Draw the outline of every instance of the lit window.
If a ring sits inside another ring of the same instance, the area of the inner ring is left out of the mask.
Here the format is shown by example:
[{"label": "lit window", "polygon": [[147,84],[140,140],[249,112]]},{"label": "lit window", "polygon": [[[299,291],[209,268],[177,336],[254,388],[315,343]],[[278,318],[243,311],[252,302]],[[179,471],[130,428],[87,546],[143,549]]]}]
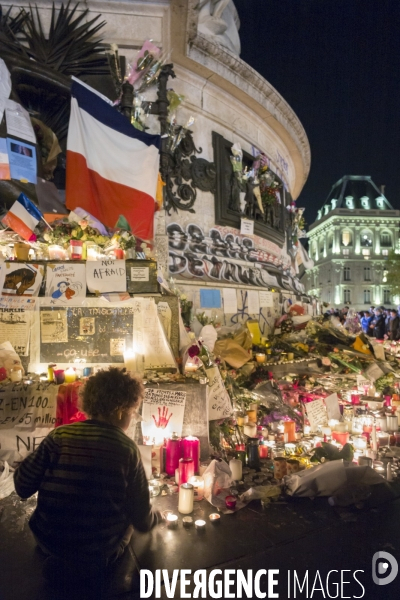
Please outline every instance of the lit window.
[{"label": "lit window", "polygon": [[362,247],[371,247],[372,245],[372,235],[368,232],[364,232],[361,234],[361,238],[360,242]]},{"label": "lit window", "polygon": [[342,252],[343,256],[349,256],[349,252],[350,253],[349,249],[343,249]]},{"label": "lit window", "polygon": [[347,246],[345,247],[352,245],[352,238],[351,231],[346,230],[342,232],[342,245]]},{"label": "lit window", "polygon": [[343,292],[343,299],[344,303],[350,303],[351,301],[351,290],[347,289],[344,289]]},{"label": "lit window", "polygon": [[384,304],[390,303],[391,301],[391,297],[390,290],[386,289],[384,289],[383,292],[383,300]]},{"label": "lit window", "polygon": [[368,249],[363,249],[362,252],[363,256],[370,256],[370,250]]},{"label": "lit window", "polygon": [[371,297],[370,290],[364,290],[364,302],[365,304],[369,304],[371,301]]},{"label": "lit window", "polygon": [[388,256],[389,251],[386,249],[382,249],[382,255],[384,256]]},{"label": "lit window", "polygon": [[364,267],[364,281],[371,281],[371,268],[369,267]]},{"label": "lit window", "polygon": [[382,232],[380,238],[380,242],[381,246],[386,247],[390,247],[391,245],[391,237],[389,232]]},{"label": "lit window", "polygon": [[350,267],[344,267],[344,281],[350,281],[351,279],[351,274]]}]

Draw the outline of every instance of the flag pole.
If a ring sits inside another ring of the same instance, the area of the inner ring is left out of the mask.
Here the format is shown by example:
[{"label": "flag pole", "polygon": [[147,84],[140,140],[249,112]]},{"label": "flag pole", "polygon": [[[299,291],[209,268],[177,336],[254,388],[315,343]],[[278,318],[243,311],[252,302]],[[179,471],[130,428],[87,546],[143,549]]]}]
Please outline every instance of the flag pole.
[{"label": "flag pole", "polygon": [[52,232],[53,230],[53,229],[50,225],[46,220],[46,218],[45,220],[42,214],[41,218],[44,222],[49,228]]}]

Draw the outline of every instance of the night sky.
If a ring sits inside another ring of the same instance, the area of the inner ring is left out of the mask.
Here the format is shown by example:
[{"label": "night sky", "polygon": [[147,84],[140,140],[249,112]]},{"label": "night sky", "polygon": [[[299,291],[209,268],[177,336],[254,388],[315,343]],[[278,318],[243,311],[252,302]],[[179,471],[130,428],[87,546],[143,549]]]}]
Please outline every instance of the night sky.
[{"label": "night sky", "polygon": [[242,46],[241,57],[274,86],[294,110],[305,128],[311,148],[311,170],[305,186],[297,201],[297,205],[306,207],[306,222],[313,223],[317,211],[323,204],[333,184],[344,175],[370,175],[377,186],[386,184],[385,193],[394,208],[400,208],[400,0],[234,0],[241,22],[240,34]]}]

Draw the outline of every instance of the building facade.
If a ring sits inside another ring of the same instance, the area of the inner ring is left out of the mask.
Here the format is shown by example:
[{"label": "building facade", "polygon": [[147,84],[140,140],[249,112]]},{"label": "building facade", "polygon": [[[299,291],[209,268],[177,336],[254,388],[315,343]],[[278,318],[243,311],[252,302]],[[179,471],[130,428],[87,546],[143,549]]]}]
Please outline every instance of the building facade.
[{"label": "building facade", "polygon": [[302,279],[308,292],[335,307],[348,305],[360,310],[379,305],[391,306],[398,302],[398,298],[393,298],[386,283],[385,261],[391,249],[395,248],[399,239],[400,211],[393,208],[382,191],[375,185],[370,176],[345,176],[333,186],[326,202],[318,212],[317,220],[309,226],[309,254],[315,265],[306,271]]}]

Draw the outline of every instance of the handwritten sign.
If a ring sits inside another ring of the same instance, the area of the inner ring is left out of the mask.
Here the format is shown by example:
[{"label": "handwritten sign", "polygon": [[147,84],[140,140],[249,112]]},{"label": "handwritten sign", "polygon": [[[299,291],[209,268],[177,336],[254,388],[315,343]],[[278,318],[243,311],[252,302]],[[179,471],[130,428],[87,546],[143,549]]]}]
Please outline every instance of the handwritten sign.
[{"label": "handwritten sign", "polygon": [[143,282],[148,282],[149,280],[149,267],[131,267],[130,271],[131,273],[131,281],[133,282],[138,281]]},{"label": "handwritten sign", "polygon": [[369,366],[365,372],[366,377],[371,381],[373,382],[380,378],[383,374],[384,376],[384,371],[376,364],[374,363]]},{"label": "handwritten sign", "polygon": [[93,293],[100,292],[104,293],[111,292],[126,292],[127,287],[126,276],[126,266],[124,260],[102,260],[98,261],[86,261],[86,279],[88,290]]},{"label": "handwritten sign", "polygon": [[253,235],[254,233],[254,221],[247,219],[241,218],[241,222],[240,233],[246,235]]},{"label": "handwritten sign", "polygon": [[212,367],[206,370],[207,376],[209,380],[208,387],[208,410],[209,414],[208,416],[209,420],[212,420],[229,417],[232,413],[232,404],[228,393],[225,387],[218,367]]},{"label": "handwritten sign", "polygon": [[318,399],[306,404],[305,404],[307,415],[310,423],[311,431],[316,431],[320,425],[327,425],[327,413],[323,399]]},{"label": "handwritten sign", "polygon": [[69,263],[63,263],[61,264],[48,264],[46,272],[46,296],[51,297],[51,303],[58,304],[71,304],[77,297],[86,297],[86,283],[85,264]]},{"label": "handwritten sign", "polygon": [[272,308],[274,305],[274,301],[273,294],[272,292],[264,291],[260,291],[259,294],[259,299],[260,307],[263,308]]},{"label": "handwritten sign", "polygon": [[15,461],[19,461],[38,448],[38,447],[45,437],[52,431],[53,427],[42,426],[30,432],[13,429],[5,429],[1,431],[0,458],[2,460],[7,460],[11,463]]},{"label": "handwritten sign", "polygon": [[249,314],[258,316],[260,309],[259,296],[259,292],[256,290],[249,290],[248,293],[248,310]]},{"label": "handwritten sign", "polygon": [[186,392],[181,391],[146,388],[142,411],[142,416],[143,420],[141,424],[143,437],[146,438],[146,442],[155,443],[164,438],[171,436],[174,432],[181,436],[183,424],[186,399]]},{"label": "handwritten sign", "polygon": [[29,343],[30,329],[32,322],[33,314],[36,300],[32,298],[0,296],[0,342],[9,341],[19,356],[27,356],[29,351]]},{"label": "handwritten sign", "polygon": [[46,383],[24,384],[19,383],[5,386],[0,389],[0,430],[7,429],[16,429],[20,430],[33,431],[38,427],[53,427],[57,424],[56,413],[56,403],[58,387],[53,384]]}]

